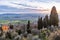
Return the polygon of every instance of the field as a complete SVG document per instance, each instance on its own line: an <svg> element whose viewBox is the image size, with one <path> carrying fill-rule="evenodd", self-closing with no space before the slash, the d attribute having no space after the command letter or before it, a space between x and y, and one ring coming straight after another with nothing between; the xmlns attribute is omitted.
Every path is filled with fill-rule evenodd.
<svg viewBox="0 0 60 40"><path fill-rule="evenodd" d="M28 20L11 20L13 21L5 20L0 20L0 24L7 24L12 23L13 24L20 23L27 24ZM30 20L31 24L33 21L34 20Z"/></svg>

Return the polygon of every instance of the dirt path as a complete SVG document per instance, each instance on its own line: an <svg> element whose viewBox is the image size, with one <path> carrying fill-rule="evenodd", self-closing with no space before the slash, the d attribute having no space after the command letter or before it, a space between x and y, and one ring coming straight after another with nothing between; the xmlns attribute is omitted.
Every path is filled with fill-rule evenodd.
<svg viewBox="0 0 60 40"><path fill-rule="evenodd" d="M50 33L50 37L49 35L48 40L53 40L55 37L60 35L60 30L57 29L57 31Z"/></svg>

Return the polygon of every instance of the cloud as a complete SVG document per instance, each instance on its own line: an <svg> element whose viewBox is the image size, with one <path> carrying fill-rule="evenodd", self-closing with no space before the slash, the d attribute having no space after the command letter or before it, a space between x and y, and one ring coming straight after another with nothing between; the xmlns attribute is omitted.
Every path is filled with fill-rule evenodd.
<svg viewBox="0 0 60 40"><path fill-rule="evenodd" d="M60 1L59 0L0 0L0 6L2 6L2 5L7 6L8 9L4 9L4 8L1 9L1 7L0 7L0 11L6 10L6 13L8 11L12 12L13 11L14 12L14 11L19 11L20 10L21 13L21 10L23 10L22 12L25 12L24 10L29 10L29 11L26 11L26 12L29 12L30 11L30 12L34 12L34 11L37 12L37 11L44 12L44 11L48 11L51 10L51 7L55 5L57 7L57 10L60 10L59 8L60 8L60 3L59 3ZM8 8L11 7L11 8ZM13 11L13 10L15 10ZM3 9L3 10L2 9Z"/></svg>
<svg viewBox="0 0 60 40"><path fill-rule="evenodd" d="M7 1L9 0L3 0L5 1L0 1L0 5L5 5L18 8L40 8L39 4L40 6L40 3L32 1L34 2L32 2L24 0L11 0ZM13 4L14 3L16 4ZM21 5L18 5L19 4Z"/></svg>

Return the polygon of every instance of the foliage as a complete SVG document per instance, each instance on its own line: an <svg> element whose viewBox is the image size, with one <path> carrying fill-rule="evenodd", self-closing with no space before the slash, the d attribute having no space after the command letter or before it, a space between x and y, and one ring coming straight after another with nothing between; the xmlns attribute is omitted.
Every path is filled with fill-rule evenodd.
<svg viewBox="0 0 60 40"><path fill-rule="evenodd" d="M39 30L42 29L43 25L42 17L40 18L38 18L38 28Z"/></svg>
<svg viewBox="0 0 60 40"><path fill-rule="evenodd" d="M28 19L27 29L27 33L31 33L30 26L30 21Z"/></svg>
<svg viewBox="0 0 60 40"><path fill-rule="evenodd" d="M22 33L21 30L16 30L16 31L18 34L19 35Z"/></svg>
<svg viewBox="0 0 60 40"><path fill-rule="evenodd" d="M42 30L40 34L40 38L43 40L48 40L48 36L47 38L46 33L49 32L50 34L50 30Z"/></svg>
<svg viewBox="0 0 60 40"><path fill-rule="evenodd" d="M51 11L50 18L51 25L58 26L59 18L58 20L58 15L56 9L56 8L57 7L53 6Z"/></svg>
<svg viewBox="0 0 60 40"><path fill-rule="evenodd" d="M43 24L44 28L47 28L48 24L48 16L47 14L43 20Z"/></svg>

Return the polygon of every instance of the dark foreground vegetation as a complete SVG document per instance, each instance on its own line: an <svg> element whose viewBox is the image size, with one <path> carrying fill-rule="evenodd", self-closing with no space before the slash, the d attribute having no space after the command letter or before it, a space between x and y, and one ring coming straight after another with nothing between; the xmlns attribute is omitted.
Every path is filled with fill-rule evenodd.
<svg viewBox="0 0 60 40"><path fill-rule="evenodd" d="M23 24L17 23L19 24L14 24L14 25L10 23L11 24L1 24L0 31L0 40L60 40L60 35L59 37L60 33L60 29L58 16L55 6L53 6L51 12L50 16L46 15L45 18L39 17L38 18L37 24L34 23L32 24L29 19L27 24ZM53 36L53 34L54 34L54 35Z"/></svg>

